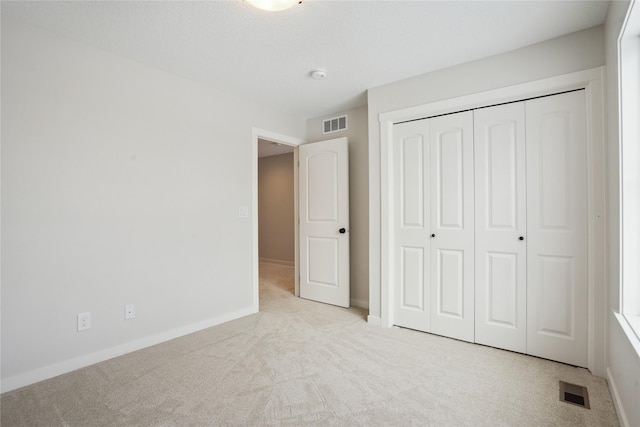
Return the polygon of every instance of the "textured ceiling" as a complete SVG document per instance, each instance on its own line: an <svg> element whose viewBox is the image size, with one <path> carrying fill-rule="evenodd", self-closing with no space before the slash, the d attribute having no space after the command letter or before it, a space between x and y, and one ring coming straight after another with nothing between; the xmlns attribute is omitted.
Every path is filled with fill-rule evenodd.
<svg viewBox="0 0 640 427"><path fill-rule="evenodd" d="M132 59L304 118L328 114L366 104L366 89L419 74L503 52L601 24L605 19L608 2L588 1L353 1L309 0L284 12L271 13L258 10L240 0L199 2L171 1L1 2L2 13ZM320 81L310 78L309 73L315 66L327 69L329 77Z"/></svg>

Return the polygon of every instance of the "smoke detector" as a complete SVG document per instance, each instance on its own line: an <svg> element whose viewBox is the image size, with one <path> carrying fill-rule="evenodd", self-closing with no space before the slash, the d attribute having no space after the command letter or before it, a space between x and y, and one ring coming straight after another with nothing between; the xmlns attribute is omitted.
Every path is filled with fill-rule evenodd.
<svg viewBox="0 0 640 427"><path fill-rule="evenodd" d="M321 80L325 78L327 74L327 72L325 69L320 68L312 70L310 74L312 78L319 80Z"/></svg>

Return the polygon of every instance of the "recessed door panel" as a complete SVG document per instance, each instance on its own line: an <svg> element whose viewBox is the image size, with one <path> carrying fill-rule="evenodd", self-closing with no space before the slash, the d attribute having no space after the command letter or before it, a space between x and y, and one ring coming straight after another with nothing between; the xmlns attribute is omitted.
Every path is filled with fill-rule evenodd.
<svg viewBox="0 0 640 427"><path fill-rule="evenodd" d="M586 120L584 91L577 91L526 102L527 128L527 226L528 230L527 251L527 303L527 353L583 367L587 365L587 327L588 275L587 255L588 239L587 219Z"/></svg>
<svg viewBox="0 0 640 427"><path fill-rule="evenodd" d="M338 272L339 268L338 251L339 242L337 238L309 237L307 240L308 251L307 249L308 259L308 283L315 285L320 285L338 287Z"/></svg>
<svg viewBox="0 0 640 427"><path fill-rule="evenodd" d="M539 139L538 143L539 157L539 177L541 178L539 206L540 212L540 228L568 228L568 205L570 198L568 193L571 179L571 166L569 162L570 136L570 117L568 112L558 112L552 112L542 115L539 122Z"/></svg>
<svg viewBox="0 0 640 427"><path fill-rule="evenodd" d="M463 319L464 315L463 309L464 305L464 252L452 250L438 250L436 273L438 280L438 300L437 311L438 315L444 315L456 318Z"/></svg>
<svg viewBox="0 0 640 427"><path fill-rule="evenodd" d="M518 296L519 292L518 285L518 253L510 253L486 252L487 276L484 281L487 287L484 291L488 296L487 300L488 306L486 307L487 317L484 321L493 326L502 328L515 329L519 326L518 317Z"/></svg>
<svg viewBox="0 0 640 427"><path fill-rule="evenodd" d="M400 166L401 171L400 192L402 211L401 215L402 221L402 227L424 227L424 168L423 159L424 139L422 135L413 135L400 140L401 150L402 156Z"/></svg>
<svg viewBox="0 0 640 427"><path fill-rule="evenodd" d="M475 340L479 343L526 353L526 212L525 109L524 102L479 109L474 113L475 181L475 222L476 226L475 255L476 260L475 269L476 284L475 305Z"/></svg>
<svg viewBox="0 0 640 427"><path fill-rule="evenodd" d="M463 168L463 130L454 128L442 133L436 134L437 158L437 177L436 181L437 191L436 196L438 200L436 202L439 207L437 217L439 228L463 228L464 207Z"/></svg>
<svg viewBox="0 0 640 427"><path fill-rule="evenodd" d="M337 153L333 152L318 152L310 155L306 160L307 173L308 177L306 182L307 186L307 194L313 194L315 197L308 197L307 200L308 205L307 212L309 222L336 222L338 213L338 185L337 181L338 161Z"/></svg>
<svg viewBox="0 0 640 427"><path fill-rule="evenodd" d="M400 298L403 309L424 311L424 248L419 248L405 247L401 249L401 293Z"/></svg>
<svg viewBox="0 0 640 427"><path fill-rule="evenodd" d="M517 189L519 180L517 174L519 170L518 165L518 126L524 126L515 118L511 120L506 120L487 127L488 134L485 158L487 175L487 186L486 193L488 209L488 228L511 229L517 229L518 198Z"/></svg>
<svg viewBox="0 0 640 427"><path fill-rule="evenodd" d="M539 275L541 281L537 288L538 294L532 297L537 300L537 333L547 334L565 337L572 337L572 327L574 307L574 299L572 295L576 288L573 271L573 259L569 257L547 256L539 256L537 265L532 268L540 268Z"/></svg>

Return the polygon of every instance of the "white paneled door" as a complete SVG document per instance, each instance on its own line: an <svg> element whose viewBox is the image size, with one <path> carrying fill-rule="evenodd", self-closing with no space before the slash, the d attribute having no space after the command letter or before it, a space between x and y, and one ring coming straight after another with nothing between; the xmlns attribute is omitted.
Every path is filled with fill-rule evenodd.
<svg viewBox="0 0 640 427"><path fill-rule="evenodd" d="M348 143L346 137L299 146L299 180L300 242L300 297L344 307L350 306L349 259L349 200Z"/></svg>
<svg viewBox="0 0 640 427"><path fill-rule="evenodd" d="M474 116L475 180L476 195L475 202L475 228L476 232L475 249L476 263L475 340L479 343L519 352L526 353L526 204L525 109L524 102L520 102L476 110Z"/></svg>
<svg viewBox="0 0 640 427"><path fill-rule="evenodd" d="M473 122L471 111L446 116L394 125L393 168L393 259L395 324L473 342L474 267L473 250L474 229L473 216Z"/></svg>
<svg viewBox="0 0 640 427"><path fill-rule="evenodd" d="M393 247L395 324L413 329L430 332L430 248L431 223L430 218L430 144L429 119L394 125L393 164L394 175L393 184L393 193L395 197L393 204L393 229L394 243Z"/></svg>
<svg viewBox="0 0 640 427"><path fill-rule="evenodd" d="M472 342L474 341L474 204L473 113L468 111L430 119L430 140L431 148L430 170L431 176L430 211L431 298L431 331L437 334Z"/></svg>
<svg viewBox="0 0 640 427"><path fill-rule="evenodd" d="M459 339L529 354L583 367L587 366L588 308L587 146L585 94L582 90L397 124L393 126L391 211L390 252L394 324Z"/></svg>
<svg viewBox="0 0 640 427"><path fill-rule="evenodd" d="M526 101L527 185L527 329L527 349L530 354L579 366L587 366L588 303L587 226L587 160L586 111L584 90Z"/></svg>

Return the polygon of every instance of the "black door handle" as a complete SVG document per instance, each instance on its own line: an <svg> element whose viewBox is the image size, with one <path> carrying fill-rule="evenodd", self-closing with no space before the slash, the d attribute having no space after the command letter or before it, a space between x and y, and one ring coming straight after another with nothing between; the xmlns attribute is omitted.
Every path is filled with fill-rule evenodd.
<svg viewBox="0 0 640 427"><path fill-rule="evenodd" d="M346 229L344 228L340 228L339 231L339 233L344 234L346 233Z"/></svg>
<svg viewBox="0 0 640 427"><path fill-rule="evenodd" d="M432 239L433 238L437 236L435 234L431 234Z"/></svg>
<svg viewBox="0 0 640 427"><path fill-rule="evenodd" d="M524 239L523 235L522 237L521 235L519 238L520 241L523 241Z"/></svg>

